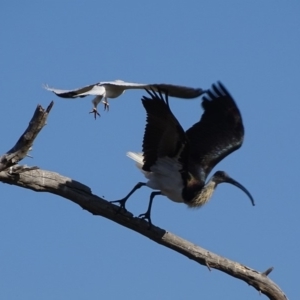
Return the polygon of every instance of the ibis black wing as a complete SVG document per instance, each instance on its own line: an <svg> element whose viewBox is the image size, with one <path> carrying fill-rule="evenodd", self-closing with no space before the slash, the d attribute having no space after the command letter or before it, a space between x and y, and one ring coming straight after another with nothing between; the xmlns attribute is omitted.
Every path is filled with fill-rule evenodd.
<svg viewBox="0 0 300 300"><path fill-rule="evenodd" d="M161 93L158 94L154 92L147 91L151 97L143 97L142 102L147 114L146 124L143 142L143 149L144 161L143 170L150 171L151 166L153 166L158 158L165 157L178 158L178 162L182 159L184 154L187 153L186 147L187 141L185 133L183 129L171 111L168 104L168 96L164 99Z"/></svg>
<svg viewBox="0 0 300 300"><path fill-rule="evenodd" d="M235 102L229 93L219 81L218 84L211 85L212 87L203 98L202 106L204 110L201 120L185 132L190 142L190 167L194 166L201 167L200 168L204 181L207 176L215 165L228 155L239 148L240 148L243 142L244 134L244 129L241 114Z"/></svg>

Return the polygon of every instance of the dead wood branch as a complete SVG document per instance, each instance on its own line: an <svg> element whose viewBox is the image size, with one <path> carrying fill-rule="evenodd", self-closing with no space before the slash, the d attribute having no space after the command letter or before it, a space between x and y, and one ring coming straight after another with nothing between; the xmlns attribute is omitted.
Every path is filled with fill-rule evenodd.
<svg viewBox="0 0 300 300"><path fill-rule="evenodd" d="M0 157L0 182L18 186L38 192L48 192L60 196L77 204L94 215L102 216L139 233L152 240L181 254L189 258L210 269L216 269L242 280L273 300L286 300L287 298L278 286L266 276L273 270L270 268L264 272L259 272L248 267L215 254L156 226L152 226L151 230L148 229L148 223L134 216L129 212L116 213L120 208L95 195L93 195L91 189L87 186L69 178L56 173L34 167L21 166L15 164L25 157L33 142L37 135L45 124L48 115L53 105L52 101L46 110L38 106L30 123L29 126L16 144L8 153Z"/></svg>
<svg viewBox="0 0 300 300"><path fill-rule="evenodd" d="M0 157L0 172L16 164L20 161L27 155L31 148L35 139L40 131L46 123L47 118L50 111L53 106L54 102L52 101L45 111L40 105L38 105L30 122L29 121L29 125L25 131L21 136L17 142L14 147L5 154Z"/></svg>

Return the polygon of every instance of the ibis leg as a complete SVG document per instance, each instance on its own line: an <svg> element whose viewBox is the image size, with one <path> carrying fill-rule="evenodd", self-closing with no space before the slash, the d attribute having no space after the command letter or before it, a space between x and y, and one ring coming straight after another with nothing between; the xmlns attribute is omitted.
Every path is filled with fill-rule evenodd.
<svg viewBox="0 0 300 300"><path fill-rule="evenodd" d="M147 220L148 220L149 224L149 228L151 228L152 224L151 219L151 211L153 200L155 196L162 195L162 193L160 192L152 192L150 196L149 204L148 207L147 211L143 214L140 214L139 217L140 218Z"/></svg>
<svg viewBox="0 0 300 300"><path fill-rule="evenodd" d="M123 198L124 199L112 201L109 203L118 203L120 204L120 208L119 210L123 209L126 210L125 205L130 196L138 189L141 188L141 187L146 185L146 183L141 182L137 183L134 187L128 194L128 195Z"/></svg>

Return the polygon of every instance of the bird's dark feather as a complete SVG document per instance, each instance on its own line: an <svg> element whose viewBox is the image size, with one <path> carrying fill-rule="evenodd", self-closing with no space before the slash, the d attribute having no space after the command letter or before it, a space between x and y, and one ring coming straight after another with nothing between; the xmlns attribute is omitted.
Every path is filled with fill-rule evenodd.
<svg viewBox="0 0 300 300"><path fill-rule="evenodd" d="M143 143L143 149L144 161L143 170L150 171L151 166L153 166L158 158L167 156L173 158L179 155L180 152L184 149L187 142L184 131L179 123L171 111L168 105L166 95L166 100L164 100L163 95L152 92L151 98L143 96L142 102L147 113L147 117Z"/></svg>
<svg viewBox="0 0 300 300"><path fill-rule="evenodd" d="M192 168L198 169L200 166L200 172L204 178L200 179L205 180L207 176L215 165L231 153L241 147L244 136L244 129L241 114L235 102L229 93L221 83L214 85L212 87L203 98L202 106L204 110L204 112L200 120L185 132L190 143L189 165L193 173Z"/></svg>
<svg viewBox="0 0 300 300"><path fill-rule="evenodd" d="M167 100L163 99L162 95L158 96L155 92L150 93L150 97L143 97L142 101L147 113L147 119L143 143L143 147L144 161L143 170L148 171L156 162L159 157L168 157L175 158L182 164L181 174L184 181L192 174L194 176L204 184L207 177L210 172L215 165L228 155L239 148L242 144L244 135L244 129L240 112L232 97L222 84L218 82L218 86L214 84L210 90L208 90L202 100L202 105L204 112L200 120L185 132L176 118L170 110Z"/></svg>
<svg viewBox="0 0 300 300"><path fill-rule="evenodd" d="M200 88L193 88L182 86L166 84L151 84L151 86L152 86L159 91L161 91L168 94L168 96L186 99L192 99L200 96L206 92Z"/></svg>
<svg viewBox="0 0 300 300"><path fill-rule="evenodd" d="M88 92L89 91L97 84L93 84L91 85L90 85L80 88L76 90L71 91L62 93L54 93L58 96L64 98L76 98L78 97L82 98L87 96L89 95L79 95L79 94Z"/></svg>

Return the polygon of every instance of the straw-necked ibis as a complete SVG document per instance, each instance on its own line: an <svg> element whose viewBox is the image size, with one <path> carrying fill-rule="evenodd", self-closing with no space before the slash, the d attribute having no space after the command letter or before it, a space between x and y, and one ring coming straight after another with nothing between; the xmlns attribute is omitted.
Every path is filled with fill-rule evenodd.
<svg viewBox="0 0 300 300"><path fill-rule="evenodd" d="M233 179L226 173L222 171L217 171L206 184L207 177L214 166L231 153L242 146L244 135L244 129L241 115L237 106L229 93L222 84L218 83L213 85L206 93L202 100L203 114L200 121L195 124L185 132L171 111L168 102L168 93L164 99L160 91L158 93L147 91L151 97L143 97L142 102L147 114L147 122L143 142L143 153L128 152L127 155L135 161L148 180L146 183L140 182L133 188L127 196L120 200L114 201L120 203L121 207L125 209L125 204L129 197L138 189L143 186L147 186L157 191L151 193L148 209L141 217L148 220L151 227L151 219L150 215L153 198L158 195L163 195L176 202L184 202L190 207L199 207L208 202L218 184L225 182L236 186L246 193L254 206L254 199L245 187Z"/></svg>

